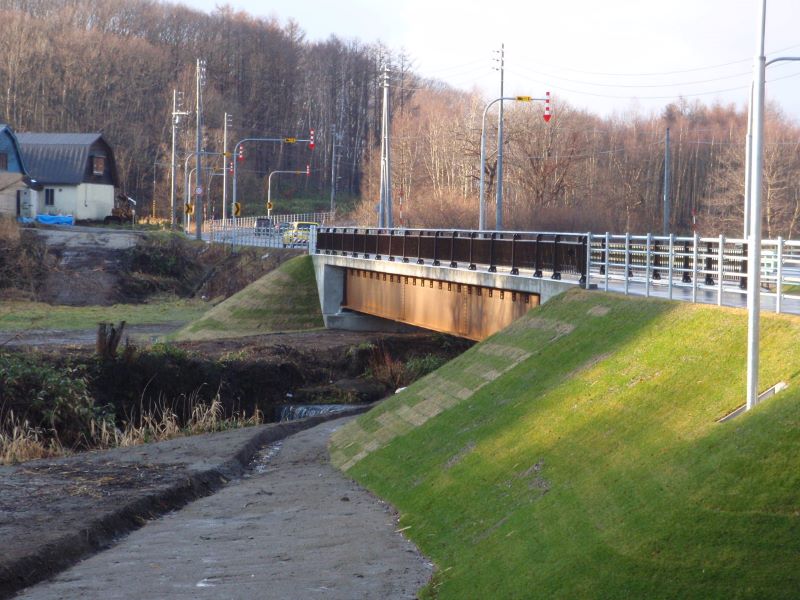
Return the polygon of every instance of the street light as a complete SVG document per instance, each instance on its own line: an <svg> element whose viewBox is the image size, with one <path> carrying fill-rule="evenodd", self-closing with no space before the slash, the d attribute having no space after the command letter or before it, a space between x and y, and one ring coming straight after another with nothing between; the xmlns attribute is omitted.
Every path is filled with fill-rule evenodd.
<svg viewBox="0 0 800 600"><path fill-rule="evenodd" d="M272 205L271 200L271 180L273 175L278 174L301 174L310 175L310 167L307 167L306 170L301 171L293 170L276 170L269 173L268 178L268 184L267 207L267 217L271 216Z"/></svg>
<svg viewBox="0 0 800 600"><path fill-rule="evenodd" d="M800 57L781 57L766 61L765 46L766 0L761 1L758 39L754 70L754 81L751 93L746 153L749 157L745 175L746 194L745 199L745 220L749 215L748 256L748 292L747 296L748 318L747 359L747 388L746 409L751 410L758 401L758 381L760 325L761 247L762 214L761 205L763 170L765 79L766 66L781 61L799 61Z"/></svg>
<svg viewBox="0 0 800 600"><path fill-rule="evenodd" d="M136 209L137 202L132 198L130 196L126 196L126 198L129 202L133 204L132 215L132 229L136 228L135 227Z"/></svg>
<svg viewBox="0 0 800 600"><path fill-rule="evenodd" d="M513 96L509 97L499 97L491 101L487 104L483 113L481 135L480 177L480 195L479 218L479 230L486 230L485 199L485 130L486 118L488 111L492 105L498 102L506 100L524 102L538 101L547 102L550 98L534 98L530 96ZM548 114L546 120L550 118Z"/></svg>

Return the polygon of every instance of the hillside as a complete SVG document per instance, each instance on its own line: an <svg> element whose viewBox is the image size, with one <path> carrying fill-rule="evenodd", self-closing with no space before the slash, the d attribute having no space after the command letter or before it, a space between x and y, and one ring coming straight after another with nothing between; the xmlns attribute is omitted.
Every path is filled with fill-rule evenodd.
<svg viewBox="0 0 800 600"><path fill-rule="evenodd" d="M762 388L783 379L790 388L743 416L721 425L715 421L744 401L746 314L742 311L574 291L531 311L528 315L337 432L331 444L332 460L351 476L400 509L400 527L437 564L438 572L423 597L453 598L795 598L800 585L800 354L795 343L800 335L800 318L764 314L762 321Z"/></svg>
<svg viewBox="0 0 800 600"><path fill-rule="evenodd" d="M310 256L305 255L291 259L208 311L203 317L181 329L173 338L179 341L199 341L224 337L231 338L278 331L304 330L322 327L323 323L317 294L313 267Z"/></svg>

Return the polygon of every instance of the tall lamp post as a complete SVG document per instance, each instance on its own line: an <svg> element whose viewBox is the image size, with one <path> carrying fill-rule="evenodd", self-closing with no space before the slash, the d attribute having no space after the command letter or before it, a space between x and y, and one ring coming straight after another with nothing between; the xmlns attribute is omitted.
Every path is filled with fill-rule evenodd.
<svg viewBox="0 0 800 600"><path fill-rule="evenodd" d="M485 181L485 162L486 158L485 141L485 135L486 117L491 106L498 102L507 100L511 101L526 102L538 101L549 102L549 98L536 98L529 96L517 96L503 97L501 96L491 101L487 104L483 113L482 121L481 138L480 173L480 194L479 217L479 230L486 230ZM549 121L549 112L545 112L545 120Z"/></svg>
<svg viewBox="0 0 800 600"><path fill-rule="evenodd" d="M766 0L762 0L759 9L760 16L757 49L754 67L754 78L750 101L746 154L750 155L745 174L745 225L749 225L747 265L748 269L748 292L747 296L748 318L747 357L747 388L746 409L751 410L758 401L760 314L762 208L761 204L763 169L765 78L766 66L782 61L800 61L800 57L781 57L766 61L765 46Z"/></svg>

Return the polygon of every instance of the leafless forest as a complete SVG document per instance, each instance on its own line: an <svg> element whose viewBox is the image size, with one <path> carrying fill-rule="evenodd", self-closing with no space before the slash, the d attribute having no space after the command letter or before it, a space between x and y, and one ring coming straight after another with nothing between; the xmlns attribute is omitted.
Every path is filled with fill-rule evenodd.
<svg viewBox="0 0 800 600"><path fill-rule="evenodd" d="M205 146L209 152L221 152L224 112L234 115L229 141L250 137L302 137L315 128L318 148L311 153L304 145L257 144L247 148L240 172L240 194L254 206L263 200L264 174L273 169L304 167L310 160L312 172L297 194L326 197L330 188L332 144L337 133L338 190L363 199L350 219L355 223L374 223L378 189L382 64L389 62L392 70L392 164L396 223L418 227L477 227L481 118L486 98L417 77L409 58L384 46L331 37L325 41L306 41L301 23L286 23L219 8L210 15L182 6L146 0L0 0L0 120L20 131L102 131L114 147L125 193L144 199L149 211L164 216L168 209L170 133L173 89L183 93L185 110L194 110L195 59L207 60L207 83L204 90ZM569 106L554 95L554 118L546 125L540 104L507 103L504 158L504 216L506 229L657 232L661 231L665 130L671 128L672 231L705 233L741 236L746 108L674 101L660 115L622 114L604 118ZM770 105L767 116L764 189L764 236L798 237L800 211L800 125ZM493 226L496 161L496 115L489 118L486 172L489 226ZM180 130L181 157L194 148L194 122L190 116ZM221 178L213 178L212 196L220 197Z"/></svg>

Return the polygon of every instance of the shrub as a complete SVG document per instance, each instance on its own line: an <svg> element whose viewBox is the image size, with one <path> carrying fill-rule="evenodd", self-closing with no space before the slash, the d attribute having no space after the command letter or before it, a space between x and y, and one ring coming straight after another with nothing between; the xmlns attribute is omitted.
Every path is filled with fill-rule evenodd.
<svg viewBox="0 0 800 600"><path fill-rule="evenodd" d="M14 414L18 416L18 423L26 423L29 428L40 432L42 436L54 438L67 447L86 447L91 436L92 421L112 418L106 410L97 408L88 390L86 377L81 368L70 366L56 367L44 363L34 355L0 354L0 422L4 427L10 422L7 415Z"/></svg>
<svg viewBox="0 0 800 600"><path fill-rule="evenodd" d="M431 354L425 354L425 355L412 357L406 362L405 367L407 382L410 383L436 370L448 361L444 357Z"/></svg>

